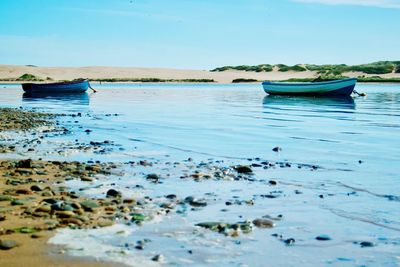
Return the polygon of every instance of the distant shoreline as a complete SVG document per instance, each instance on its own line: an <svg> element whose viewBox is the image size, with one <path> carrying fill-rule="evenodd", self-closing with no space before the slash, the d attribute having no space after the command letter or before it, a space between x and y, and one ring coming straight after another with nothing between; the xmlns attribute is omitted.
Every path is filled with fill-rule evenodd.
<svg viewBox="0 0 400 267"><path fill-rule="evenodd" d="M172 81L164 82L166 81L156 82L142 82L126 81L100 82L94 80L89 83L97 85L102 84L156 84L212 84L216 85L221 84L219 85L248 84L260 84L264 81L262 80L259 81L243 82L217 83L218 82L188 82ZM356 82L359 84L400 84L400 79L397 81L393 81L390 79L383 79L379 81L361 81ZM4 81L0 80L0 85L20 85L24 83L31 83L31 81ZM297 82L299 81L293 80L282 80L278 82ZM37 82L37 81L33 83L47 83L44 81ZM303 81L306 82L312 82L311 81Z"/></svg>
<svg viewBox="0 0 400 267"><path fill-rule="evenodd" d="M348 71L337 73L322 73L317 70L296 71L296 69L282 70L275 67L270 71L255 71L232 69L228 69L221 71L170 69L166 68L148 68L126 67L106 67L102 66L92 67L39 67L31 65L26 66L10 65L0 65L0 84L17 84L29 82L54 82L78 79L79 78L88 78L91 82L118 83L197 83L217 84L248 83L258 83L266 80L275 81L291 81L295 82L304 81L312 81L319 77L322 79L338 79L348 77L355 77L359 79L359 82L400 83L400 73L394 72L379 74L367 73L360 71Z"/></svg>

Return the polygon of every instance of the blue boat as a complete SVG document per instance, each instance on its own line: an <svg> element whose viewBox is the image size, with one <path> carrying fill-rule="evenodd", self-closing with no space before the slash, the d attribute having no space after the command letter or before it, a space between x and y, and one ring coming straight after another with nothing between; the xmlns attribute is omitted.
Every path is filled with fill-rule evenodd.
<svg viewBox="0 0 400 267"><path fill-rule="evenodd" d="M346 79L337 80L322 82L303 82L299 83L283 82L278 82L266 81L262 83L265 92L271 95L290 95L313 96L350 96L354 90L357 80L356 78L348 78Z"/></svg>
<svg viewBox="0 0 400 267"><path fill-rule="evenodd" d="M66 82L48 83L26 83L22 84L22 87L25 92L29 94L39 93L42 94L55 94L78 93L83 93L87 91L90 86L88 79L82 79L80 80L70 81Z"/></svg>

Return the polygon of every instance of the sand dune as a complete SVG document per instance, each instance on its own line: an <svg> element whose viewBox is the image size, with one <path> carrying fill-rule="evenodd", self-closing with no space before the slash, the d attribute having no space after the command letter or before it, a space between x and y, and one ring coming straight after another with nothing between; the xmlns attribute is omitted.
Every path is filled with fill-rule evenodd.
<svg viewBox="0 0 400 267"><path fill-rule="evenodd" d="M221 72L212 72L205 70L188 70L178 69L156 68L120 67L107 67L103 66L85 67L42 67L28 66L6 65L0 65L0 80L17 78L26 73L34 75L42 79L50 78L54 80L70 80L78 78L100 79L113 78L148 78L171 79L212 79L219 83L230 83L235 79L240 78L262 80L284 80L292 78L309 78L318 77L317 73L313 71L297 72L290 71L286 72L273 71L271 72L250 72L233 70ZM356 77L361 75L370 76L374 76L361 73L344 73L345 76ZM391 73L379 76L387 78L392 77L400 77L400 74Z"/></svg>
<svg viewBox="0 0 400 267"><path fill-rule="evenodd" d="M188 70L178 69L156 68L117 67L105 67L101 66L91 67L34 67L26 66L4 65L0 65L0 80L3 79L17 78L26 73L28 73L44 79L48 77L55 80L69 80L79 78L87 78L91 79L106 78L149 78L172 79L212 79L219 83L231 83L233 79L241 78L261 80L281 80L291 78L298 78L303 77L308 78L317 76L315 72L305 72L301 73L291 72L271 72L263 73L239 71L212 72L204 70Z"/></svg>

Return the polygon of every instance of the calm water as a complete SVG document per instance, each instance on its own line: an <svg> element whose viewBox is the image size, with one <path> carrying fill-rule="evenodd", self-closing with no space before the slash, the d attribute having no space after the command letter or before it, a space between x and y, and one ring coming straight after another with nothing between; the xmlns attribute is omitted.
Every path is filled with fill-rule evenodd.
<svg viewBox="0 0 400 267"><path fill-rule="evenodd" d="M24 97L19 86L1 85L0 90L0 106L35 108L45 111L60 113L81 113L85 115L76 122L68 116L63 123L73 132L63 138L55 137L44 143L40 153L32 154L25 152L23 156L90 160L125 161L142 159L159 160L160 164L192 158L197 162L211 160L222 160L227 164L249 163L247 159L258 157L263 160L318 165L318 171L301 168L279 168L256 171L255 177L262 180L275 179L282 183L273 188L262 182L236 181L213 181L195 182L178 179L180 170L163 167L143 170L139 173L154 172L172 175L161 185L148 184L137 171L127 170L124 177L111 180L86 193L96 195L104 193L113 183L127 195L144 194L156 197L172 192L180 196L194 195L207 198L209 205L201 210L167 217L140 227L118 225L107 229L87 231L61 231L53 242L68 244L75 255L88 255L128 263L142 258L144 264L149 264L148 259L156 253L162 253L169 265L251 266L324 265L352 266L371 265L399 266L400 262L400 193L399 178L400 144L399 140L400 120L400 85L358 85L356 90L369 94L364 98L333 99L295 98L266 96L259 85L95 85L99 93L76 97L30 98ZM278 214L285 216L274 229L265 230L255 229L252 234L231 238L197 229L193 224L204 221L226 221L231 222ZM113 150L106 154L83 153L64 148L64 153L54 153L59 146L67 146L76 139L82 142L110 140L114 142ZM153 240L143 252L128 249L121 255L125 243L133 242L141 238L149 238ZM255 200L255 205L251 207L240 205L225 207L226 200ZM275 233L297 240L294 246L287 246L271 235ZM277 191L280 197L272 199L259 198L259 195ZM329 235L333 240L323 242L314 240L320 234ZM363 248L356 242L373 241L374 247ZM140 183L144 186L144 193L130 187ZM280 153L271 151L276 146L283 147ZM115 235L122 229L126 232L123 236ZM92 129L90 134L85 134L84 129ZM83 186L74 181L70 186ZM87 244L82 248L82 238ZM294 190L300 190L302 194L296 194Z"/></svg>

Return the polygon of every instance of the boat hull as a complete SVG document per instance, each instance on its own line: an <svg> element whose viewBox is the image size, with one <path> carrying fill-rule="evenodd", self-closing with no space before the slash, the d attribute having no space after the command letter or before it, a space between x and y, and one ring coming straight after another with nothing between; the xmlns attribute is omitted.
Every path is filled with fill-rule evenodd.
<svg viewBox="0 0 400 267"><path fill-rule="evenodd" d="M263 82L263 87L265 92L271 95L290 95L313 96L350 96L353 91L357 81L357 79L353 78L339 80L324 82L296 83L280 82L268 82L270 81Z"/></svg>
<svg viewBox="0 0 400 267"><path fill-rule="evenodd" d="M22 87L25 92L29 94L39 93L42 94L55 94L78 93L82 93L87 91L89 87L89 81L87 80L82 80L78 81L69 82L51 83L46 83L42 84L34 83L30 83L22 84Z"/></svg>

